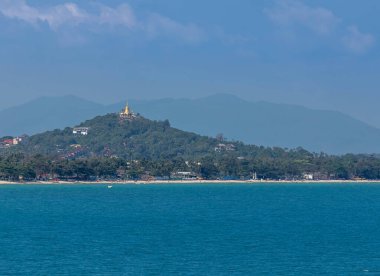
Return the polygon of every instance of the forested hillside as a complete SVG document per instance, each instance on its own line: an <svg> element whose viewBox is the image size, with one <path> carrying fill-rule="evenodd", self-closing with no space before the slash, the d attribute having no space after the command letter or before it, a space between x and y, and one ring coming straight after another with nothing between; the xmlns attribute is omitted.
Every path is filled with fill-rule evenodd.
<svg viewBox="0 0 380 276"><path fill-rule="evenodd" d="M38 153L53 156L64 156L76 151L79 156L95 156L100 157L105 156L109 156L133 159L167 159L179 157L186 157L186 158L203 156L213 152L217 143L216 139L212 139L192 133L186 132L170 127L169 121L152 121L139 116L133 120L120 121L117 114L110 114L103 116L99 116L93 119L80 124L79 127L85 127L89 128L88 135L75 135L72 128L50 131L32 136L23 144L18 148L22 151L29 154Z"/></svg>
<svg viewBox="0 0 380 276"><path fill-rule="evenodd" d="M0 150L0 179L10 180L27 179L31 180L51 178L84 180L97 179L147 179L161 177L168 179L184 177L211 179L249 179L253 177L260 179L362 179L380 179L380 160L377 156L367 155L353 155L335 156L322 153L312 153L301 148L291 149L246 145L240 142L225 141L221 135L216 138L212 138L172 128L169 121L154 121L138 116L132 120L120 120L119 114L109 114L86 121L78 126L88 130L87 135L73 134L73 128L51 131L25 138L19 145L4 147ZM178 175L181 171L186 174Z"/></svg>

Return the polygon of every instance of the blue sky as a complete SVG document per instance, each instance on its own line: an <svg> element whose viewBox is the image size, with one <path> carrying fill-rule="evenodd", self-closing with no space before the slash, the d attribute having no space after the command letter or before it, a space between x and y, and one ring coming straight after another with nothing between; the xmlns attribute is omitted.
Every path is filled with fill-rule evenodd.
<svg viewBox="0 0 380 276"><path fill-rule="evenodd" d="M379 47L380 22L377 18L380 5L378 0L355 1L347 0L314 1L288 0L220 0L216 1L184 0L101 0L83 1L0 0L0 109L44 95L58 95L73 94L99 102L110 103L130 98L197 97L218 93L230 93L249 100L264 100L273 102L299 104L314 108L339 110L380 127L380 112L377 108L380 66Z"/></svg>

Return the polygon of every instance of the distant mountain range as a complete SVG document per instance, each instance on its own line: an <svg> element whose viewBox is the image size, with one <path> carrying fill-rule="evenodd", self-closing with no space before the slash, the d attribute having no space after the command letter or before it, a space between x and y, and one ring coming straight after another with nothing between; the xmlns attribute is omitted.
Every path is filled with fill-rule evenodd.
<svg viewBox="0 0 380 276"><path fill-rule="evenodd" d="M163 120L168 119L173 127L209 136L214 136L219 133L223 133L229 140L237 140L251 144L292 148L300 146L311 151L320 151L337 154L348 153L380 153L380 130L340 112L308 109L300 106L246 101L234 96L222 94L218 94L198 99L130 100L130 105L134 111L150 119ZM119 111L126 103L121 103L110 105L104 105L85 100L74 96L67 96L63 97L43 97L22 105L0 111L0 136L10 135L33 134L52 129L61 128L74 125L98 115Z"/></svg>
<svg viewBox="0 0 380 276"><path fill-rule="evenodd" d="M0 111L0 136L11 135L19 135L26 134L30 135L43 132L48 130L67 127L77 124L84 120L103 114L107 113L107 109L106 106L89 101L83 99L75 96L66 96L62 97L42 97L18 106L3 110Z"/></svg>

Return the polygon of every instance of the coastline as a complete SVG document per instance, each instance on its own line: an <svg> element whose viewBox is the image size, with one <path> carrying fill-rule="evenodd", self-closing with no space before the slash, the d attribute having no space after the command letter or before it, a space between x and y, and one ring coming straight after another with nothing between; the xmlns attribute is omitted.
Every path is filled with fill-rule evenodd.
<svg viewBox="0 0 380 276"><path fill-rule="evenodd" d="M365 184L380 184L380 180L293 180L295 181L287 180L221 180L163 180L141 181L143 180L135 181L129 180L127 181L44 181L26 182L22 182L0 181L0 185L112 185L127 185L133 184L137 185L158 184L156 185L163 184L312 184L356 184L360 183Z"/></svg>

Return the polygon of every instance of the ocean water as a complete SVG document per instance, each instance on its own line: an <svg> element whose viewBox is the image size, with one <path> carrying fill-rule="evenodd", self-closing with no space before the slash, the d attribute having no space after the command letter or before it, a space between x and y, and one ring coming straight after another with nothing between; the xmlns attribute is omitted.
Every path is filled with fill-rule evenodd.
<svg viewBox="0 0 380 276"><path fill-rule="evenodd" d="M0 275L380 275L380 185L374 184L261 184L257 185L241 184L208 184L186 185L169 184L165 185L115 185L109 190L106 185L0 185Z"/></svg>

